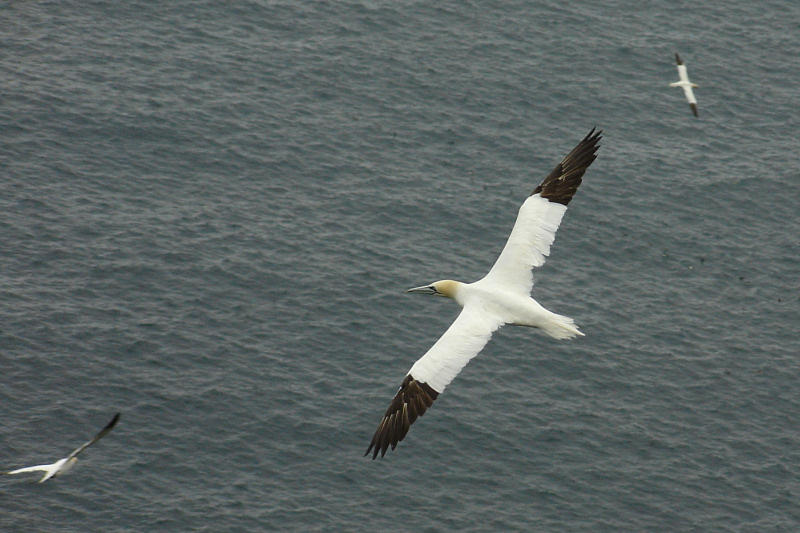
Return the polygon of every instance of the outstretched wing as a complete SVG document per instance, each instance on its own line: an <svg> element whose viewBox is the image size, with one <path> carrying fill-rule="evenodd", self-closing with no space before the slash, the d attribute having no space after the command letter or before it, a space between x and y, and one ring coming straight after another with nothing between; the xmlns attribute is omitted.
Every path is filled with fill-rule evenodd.
<svg viewBox="0 0 800 533"><path fill-rule="evenodd" d="M42 471L48 472L55 464L48 464L46 465L39 465L21 468L7 472L3 472L4 474L11 475L29 472Z"/></svg>
<svg viewBox="0 0 800 533"><path fill-rule="evenodd" d="M461 313L434 345L414 364L405 378L378 426L365 455L373 452L373 460L380 453L382 458L390 445L393 450L406 435L412 423L428 409L439 395L469 361L479 353L490 339L493 332L503 324L502 320L487 314L484 310L465 306Z"/></svg>
<svg viewBox="0 0 800 533"><path fill-rule="evenodd" d="M533 192L521 206L514 226L504 248L492 268L484 279L524 294L529 294L533 284L532 268L540 266L544 263L568 203L575 193L587 168L595 159L602 131L597 131L593 128L581 142L564 158Z"/></svg>
<svg viewBox="0 0 800 533"><path fill-rule="evenodd" d="M686 98L695 117L699 116L698 115L697 106L697 101L694 95L693 90L691 86L684 85L682 87Z"/></svg>
<svg viewBox="0 0 800 533"><path fill-rule="evenodd" d="M85 443L70 453L67 459L73 458L82 452L87 448L99 440L111 431L114 427L118 421L120 417L120 413L116 413L110 422L99 432L90 440Z"/></svg>
<svg viewBox="0 0 800 533"><path fill-rule="evenodd" d="M690 83L688 76L687 66L680 64L677 67L678 72L680 81L686 83Z"/></svg>

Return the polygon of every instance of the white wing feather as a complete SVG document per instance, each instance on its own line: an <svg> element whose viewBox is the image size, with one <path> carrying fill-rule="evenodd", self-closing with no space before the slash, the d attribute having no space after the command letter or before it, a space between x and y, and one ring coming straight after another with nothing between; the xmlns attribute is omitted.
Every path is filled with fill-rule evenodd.
<svg viewBox="0 0 800 533"><path fill-rule="evenodd" d="M686 98L689 104L695 104L698 102L697 101L693 93L693 91L692 87L687 85L683 85L682 87Z"/></svg>
<svg viewBox="0 0 800 533"><path fill-rule="evenodd" d="M54 464L39 465L21 468L14 470L6 472L4 473L10 475L29 472L42 471L48 472L55 466L55 462Z"/></svg>
<svg viewBox="0 0 800 533"><path fill-rule="evenodd" d="M688 83L689 81L688 75L687 68L685 65L681 64L682 65L677 65L677 69L679 74L680 81L683 82Z"/></svg>
<svg viewBox="0 0 800 533"><path fill-rule="evenodd" d="M544 264L567 206L547 200L537 193L527 198L520 208L515 224L502 252L484 280L503 286L514 291L528 295L533 287L533 275L531 269Z"/></svg>
<svg viewBox="0 0 800 533"><path fill-rule="evenodd" d="M503 323L501 319L486 313L484 309L477 308L468 304L442 336L438 340L412 367L409 372L414 379L426 383L439 393L443 392L446 387L472 358L480 352L490 339L493 332L499 328Z"/></svg>

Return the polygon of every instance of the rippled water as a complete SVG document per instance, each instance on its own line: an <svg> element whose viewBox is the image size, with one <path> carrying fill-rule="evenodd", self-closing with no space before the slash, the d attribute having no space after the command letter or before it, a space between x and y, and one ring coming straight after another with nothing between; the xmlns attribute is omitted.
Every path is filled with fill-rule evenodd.
<svg viewBox="0 0 800 533"><path fill-rule="evenodd" d="M452 531L794 531L800 526L800 376L798 330L800 323L800 177L797 104L800 10L796 2L685 4L650 9L635 2L337 2L244 2L235 4L179 1L163 5L146 2L12 2L0 7L2 90L0 94L0 450L0 470L54 460L90 437L119 409L123 416L115 431L89 450L71 474L39 486L34 478L0 478L0 529L7 531ZM558 342L526 329L504 328L413 427L405 441L380 462L361 458L377 423L408 368L441 334L458 311L454 303L402 294L406 288L449 276L471 282L486 272L502 246L520 203L546 173L594 124L606 131L603 146L562 223L549 261L536 275L535 297L548 308L575 318L587 337ZM674 52L680 52L698 89L700 118L694 119L675 81Z"/></svg>

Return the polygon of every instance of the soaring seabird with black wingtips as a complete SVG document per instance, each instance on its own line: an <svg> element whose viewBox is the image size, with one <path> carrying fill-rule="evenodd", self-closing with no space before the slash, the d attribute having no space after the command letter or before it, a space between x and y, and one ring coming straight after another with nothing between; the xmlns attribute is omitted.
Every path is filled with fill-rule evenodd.
<svg viewBox="0 0 800 533"><path fill-rule="evenodd" d="M383 457L390 446L393 450L406 435L412 423L427 410L466 364L482 350L495 330L506 324L538 328L553 338L566 339L582 335L571 318L550 312L529 296L534 282L531 268L543 265L568 204L575 193L587 168L595 159L602 131L592 130L535 189L520 208L512 231L499 257L487 275L474 283L443 280L407 291L453 298L463 309L457 318L427 353L414 363L381 420L365 454L375 459L379 453Z"/></svg>
<svg viewBox="0 0 800 533"><path fill-rule="evenodd" d="M95 443L111 431L117 423L120 417L120 413L116 413L110 422L90 440L77 448L66 457L59 460L54 463L21 468L3 473L11 475L29 472L40 471L45 472L44 476L38 482L42 483L53 477L66 473L73 467L77 461L77 456L87 448Z"/></svg>
<svg viewBox="0 0 800 533"><path fill-rule="evenodd" d="M688 77L687 68L677 53L675 55L680 81L676 82L670 83L670 87L681 87L683 90L686 98L695 117L698 117L697 102L693 92L693 88L698 88L697 84L691 82Z"/></svg>

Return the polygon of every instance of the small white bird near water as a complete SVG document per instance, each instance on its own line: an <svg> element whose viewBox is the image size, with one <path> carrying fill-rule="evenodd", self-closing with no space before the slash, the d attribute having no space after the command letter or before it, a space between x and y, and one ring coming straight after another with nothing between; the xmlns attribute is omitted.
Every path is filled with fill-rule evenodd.
<svg viewBox="0 0 800 533"><path fill-rule="evenodd" d="M453 299L464 308L457 318L433 346L412 366L375 431L365 455L383 456L389 447L393 449L406 436L411 424L429 408L438 396L470 360L480 352L496 330L505 324L534 327L557 339L566 339L582 335L571 318L550 312L529 296L533 285L532 268L543 265L568 204L576 191L588 166L594 161L602 131L592 130L536 188L519 209L515 224L502 252L487 275L473 283L445 280L407 290L409 292L436 295Z"/></svg>
<svg viewBox="0 0 800 533"><path fill-rule="evenodd" d="M74 466L77 461L77 456L87 448L109 433L113 429L120 417L120 413L116 413L110 422L90 440L74 450L67 457L60 459L54 463L21 468L3 473L10 475L30 472L41 471L45 472L44 476L39 480L40 484L55 476L66 473Z"/></svg>
<svg viewBox="0 0 800 533"><path fill-rule="evenodd" d="M691 82L688 77L687 68L677 53L675 55L680 81L676 82L670 83L670 87L681 87L690 106L695 117L698 117L697 103L692 88L698 88L697 84Z"/></svg>

